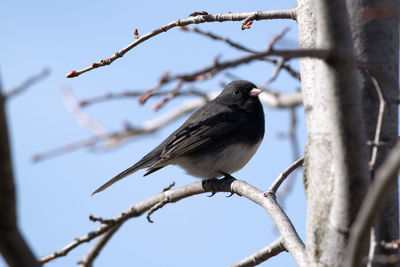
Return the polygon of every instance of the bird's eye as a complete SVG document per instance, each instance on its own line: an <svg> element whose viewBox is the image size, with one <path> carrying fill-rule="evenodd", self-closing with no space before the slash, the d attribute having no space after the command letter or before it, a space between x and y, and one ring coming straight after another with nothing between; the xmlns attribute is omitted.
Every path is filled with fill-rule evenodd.
<svg viewBox="0 0 400 267"><path fill-rule="evenodd" d="M234 92L237 96L239 94L239 90L236 89Z"/></svg>

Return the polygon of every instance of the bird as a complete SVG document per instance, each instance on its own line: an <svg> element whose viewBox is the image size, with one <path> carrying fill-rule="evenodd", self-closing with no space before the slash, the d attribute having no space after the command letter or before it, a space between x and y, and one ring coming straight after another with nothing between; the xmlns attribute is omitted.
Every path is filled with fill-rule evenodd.
<svg viewBox="0 0 400 267"><path fill-rule="evenodd" d="M177 165L184 169L190 175L207 180L229 175L243 168L256 152L262 141L265 130L265 121L263 108L258 96L263 91L249 81L243 80L237 80L229 83L218 96L201 107L195 112L176 130L171 134L160 144L132 166L117 175L94 191L92 195L99 193L118 181L139 170L147 168L146 176L169 165Z"/></svg>

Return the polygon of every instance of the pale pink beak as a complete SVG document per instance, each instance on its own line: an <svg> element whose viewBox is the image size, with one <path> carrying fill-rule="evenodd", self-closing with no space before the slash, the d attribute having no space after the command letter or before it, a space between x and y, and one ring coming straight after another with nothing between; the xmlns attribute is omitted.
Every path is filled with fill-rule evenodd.
<svg viewBox="0 0 400 267"><path fill-rule="evenodd" d="M249 95L255 97L259 95L262 91L262 90L257 88L253 88L250 92Z"/></svg>

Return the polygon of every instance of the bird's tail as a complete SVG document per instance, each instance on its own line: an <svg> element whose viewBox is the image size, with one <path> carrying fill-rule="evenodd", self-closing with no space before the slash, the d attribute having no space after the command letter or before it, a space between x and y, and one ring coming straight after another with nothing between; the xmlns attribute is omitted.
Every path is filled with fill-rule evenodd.
<svg viewBox="0 0 400 267"><path fill-rule="evenodd" d="M136 164L134 165L120 173L113 178L108 181L93 192L91 196L104 190L113 184L124 178L130 174L131 174L137 171L138 170L143 168L144 167L140 164Z"/></svg>

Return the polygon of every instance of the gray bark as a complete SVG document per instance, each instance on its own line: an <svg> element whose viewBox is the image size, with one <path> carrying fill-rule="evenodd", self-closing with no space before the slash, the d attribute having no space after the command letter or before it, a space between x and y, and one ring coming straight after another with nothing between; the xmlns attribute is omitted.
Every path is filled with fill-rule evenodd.
<svg viewBox="0 0 400 267"><path fill-rule="evenodd" d="M399 17L382 11L383 6L385 11L398 9L400 4L399 0L382 1L364 0L347 0L349 13L352 18L351 25L355 47L355 52L359 61L375 76L380 85L385 99L387 103L385 110L381 132L380 140L387 144L378 148L377 160L373 170L378 169L396 143L398 138L398 110L397 101L398 97L399 51ZM382 240L387 241L396 240L399 236L398 193L398 186L396 182L388 198L387 205L375 228L375 238L378 244ZM360 72L360 78L365 126L367 140L372 141L374 138L378 114L379 104L379 100L376 89L372 83L370 77L364 72ZM387 252L381 249L377 246L374 254L382 254Z"/></svg>
<svg viewBox="0 0 400 267"><path fill-rule="evenodd" d="M304 185L306 190L307 204L307 218L306 245L306 261L310 263L318 260L320 253L320 248L318 244L321 238L318 234L319 229L322 229L324 224L322 219L327 217L331 200L331 193L333 190L333 184L330 177L332 157L331 152L331 142L329 137L330 133L326 126L327 115L326 111L321 102L327 100L326 91L314 90L315 68L316 59L308 58L300 59L301 85L308 132L308 138L304 155L305 159L303 173ZM299 37L299 48L316 48L316 23L312 6L310 0L299 0L297 3L297 17ZM312 179L317 176L319 179Z"/></svg>
<svg viewBox="0 0 400 267"><path fill-rule="evenodd" d="M349 231L364 197L368 183L368 173L366 141L364 135L359 86L358 82L349 22L344 1L320 1L298 0L299 43L301 48L319 48L332 50L332 56L323 62L309 59L301 61L302 92L303 92L308 134L305 157L304 179L308 204L306 253L309 266L340 266L345 257Z"/></svg>

